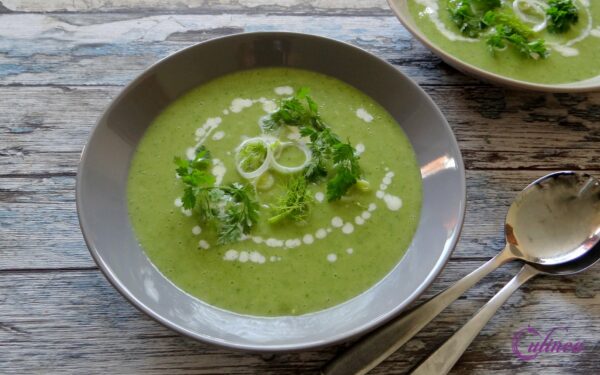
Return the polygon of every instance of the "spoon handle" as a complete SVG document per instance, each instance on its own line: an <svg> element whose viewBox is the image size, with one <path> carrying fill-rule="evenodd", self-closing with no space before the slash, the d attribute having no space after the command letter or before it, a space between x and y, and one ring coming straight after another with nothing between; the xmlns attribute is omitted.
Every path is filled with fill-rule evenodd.
<svg viewBox="0 0 600 375"><path fill-rule="evenodd" d="M414 370L411 374L414 375L447 374L452 368L478 334L500 307L520 286L540 272L531 266L526 264L513 279L512 279L489 301L461 328L449 339Z"/></svg>
<svg viewBox="0 0 600 375"><path fill-rule="evenodd" d="M346 351L328 363L320 372L325 375L336 375L365 374L391 355L409 340L448 306L484 277L504 263L515 258L507 246L503 251L450 287L390 323L385 325L356 342Z"/></svg>

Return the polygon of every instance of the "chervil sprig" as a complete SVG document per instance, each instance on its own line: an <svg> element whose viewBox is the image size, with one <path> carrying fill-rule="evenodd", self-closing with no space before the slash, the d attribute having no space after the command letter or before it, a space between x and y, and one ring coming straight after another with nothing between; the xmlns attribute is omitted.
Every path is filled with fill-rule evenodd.
<svg viewBox="0 0 600 375"><path fill-rule="evenodd" d="M549 54L544 39L533 39L534 34L533 30L514 17L507 14L493 11L488 11L483 18L483 22L487 25L494 28L492 33L488 36L486 42L491 51L501 50L510 45L517 49L522 55L535 60L542 58L546 58Z"/></svg>
<svg viewBox="0 0 600 375"><path fill-rule="evenodd" d="M482 31L488 27L482 20L482 15L491 10L501 6L501 0L448 0L448 9L451 19L458 27L462 34L472 38L478 37Z"/></svg>
<svg viewBox="0 0 600 375"><path fill-rule="evenodd" d="M254 188L250 185L235 183L225 186L214 186L215 177L208 171L212 163L210 153L205 147L201 146L196 151L196 157L192 160L186 160L175 156L174 162L177 166L176 172L185 186L182 200L184 209L196 210L203 221L212 223L216 226L219 244L223 244L238 241L246 234L250 232L251 228L258 220L259 206L254 196Z"/></svg>
<svg viewBox="0 0 600 375"><path fill-rule="evenodd" d="M569 30L571 26L577 23L579 19L579 12L577 7L572 0L549 0L548 4L549 6L545 13L549 16L548 30L555 33L563 33Z"/></svg>
<svg viewBox="0 0 600 375"><path fill-rule="evenodd" d="M351 143L344 143L324 122L319 113L317 104L309 95L309 89L301 88L294 96L281 101L278 110L270 115L268 119L264 121L263 127L271 132L285 125L298 127L301 135L310 139L309 147L312 154L312 158L304 170L303 174L308 181L313 182L330 175L327 185L327 197L329 201L339 200L360 179L361 171L359 164L359 157Z"/></svg>

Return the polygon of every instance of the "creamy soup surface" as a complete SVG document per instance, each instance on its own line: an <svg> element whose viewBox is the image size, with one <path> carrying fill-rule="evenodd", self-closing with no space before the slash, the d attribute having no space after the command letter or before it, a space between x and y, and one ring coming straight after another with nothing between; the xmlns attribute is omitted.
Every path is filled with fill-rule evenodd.
<svg viewBox="0 0 600 375"><path fill-rule="evenodd" d="M412 18L422 33L432 42L446 52L462 61L497 74L520 80L536 83L547 84L570 83L600 76L600 8L600 1L592 0L572 0L577 10L577 22L559 32L553 31L551 19L547 11L551 5L550 0L500 0L501 6L493 11L513 18L530 30L529 41L543 40L548 53L547 58L530 58L525 56L513 44L506 42L506 48L491 49L487 42L489 37L495 32L495 25L485 28L477 37L473 37L462 31L452 19L452 6L463 3L475 6L476 0L462 2L458 0L408 0L408 5Z"/></svg>
<svg viewBox="0 0 600 375"><path fill-rule="evenodd" d="M381 280L400 260L410 244L418 223L422 196L421 176L411 145L400 127L390 115L371 98L337 79L312 72L286 68L267 68L244 71L219 78L190 91L168 106L148 128L136 151L130 167L128 186L128 208L136 236L152 263L179 288L209 304L239 313L263 316L300 315L334 306L360 294ZM368 181L369 189L351 188L342 199L332 202L326 200L326 180L307 185L313 202L305 223L286 220L269 223L274 203L285 191L287 182L292 176L269 170L267 183L255 192L260 205L259 220L241 240L233 243L218 244L214 226L202 221L197 211L182 208L183 183L175 172L174 156L193 159L197 145L204 145L211 153L211 171L217 184L224 185L232 183L257 184L242 177L236 168L236 151L244 140L262 135L261 118L276 110L283 99L293 95L301 88L308 88L323 119L339 137L351 143L359 155L363 180ZM289 125L276 134L281 143L305 144L311 141L299 134L296 128ZM277 155L282 165L296 165L306 159L300 148L288 147Z"/></svg>

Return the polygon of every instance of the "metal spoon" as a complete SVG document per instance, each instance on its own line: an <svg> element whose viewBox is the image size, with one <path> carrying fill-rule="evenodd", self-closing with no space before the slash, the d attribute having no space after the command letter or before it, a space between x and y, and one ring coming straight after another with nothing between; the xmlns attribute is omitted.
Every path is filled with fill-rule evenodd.
<svg viewBox="0 0 600 375"><path fill-rule="evenodd" d="M509 210L505 225L506 246L499 254L449 288L402 316L361 339L347 351L327 364L321 372L328 375L345 374L366 374L409 340L444 309L485 276L506 262L518 259L535 266L527 266L504 288L511 288L495 300L493 299L487 304L501 305L516 288L539 272L546 272L557 267L564 270L564 265L585 255L600 241L600 183L590 175L571 172L557 172L538 179L519 193ZM476 321L484 320L483 326L496 310L489 307ZM481 329L473 329L475 323L470 322L469 331L474 336L464 345L465 349ZM449 362L448 358L439 357L450 354L445 351L435 357L434 363ZM450 364L449 371L464 350L453 351L457 358ZM440 373L444 370L436 368L428 373ZM450 349L455 342L445 347Z"/></svg>
<svg viewBox="0 0 600 375"><path fill-rule="evenodd" d="M414 370L411 375L447 374L460 358L467 348L503 303L523 284L538 274L553 275L567 275L580 272L594 265L600 258L600 246L596 245L591 252L587 253L579 259L563 265L549 266L544 266L529 264L524 265L518 274L512 279L461 328Z"/></svg>
<svg viewBox="0 0 600 375"><path fill-rule="evenodd" d="M538 258L537 262L524 265L520 272L472 317L468 322L412 372L413 375L447 374L462 355L466 349L503 303L523 284L538 274L555 275L566 275L580 272L590 267L600 259L600 248L597 244L600 238L600 188L598 182L592 178L585 180L575 178L579 175L571 175L571 178L560 177L553 181L545 181L516 203L515 209L510 211L507 220L507 233L512 233L510 244ZM554 265L546 265L545 259L572 259L571 253L578 255L577 259Z"/></svg>

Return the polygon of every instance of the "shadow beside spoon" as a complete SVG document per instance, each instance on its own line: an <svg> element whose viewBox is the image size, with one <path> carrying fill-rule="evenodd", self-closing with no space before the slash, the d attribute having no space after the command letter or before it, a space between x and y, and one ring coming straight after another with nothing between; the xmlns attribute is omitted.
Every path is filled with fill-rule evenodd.
<svg viewBox="0 0 600 375"><path fill-rule="evenodd" d="M344 374L365 374L391 355L462 294L485 276L506 262L517 259L527 262L519 273L444 344L414 370L413 374L443 374L448 373L469 345L501 305L524 283L538 274L563 275L581 272L600 260L600 182L587 174L565 171L553 173L536 180L517 195L507 214L505 228L506 246L499 254L446 290L360 340L324 367L322 373L327 375Z"/></svg>

